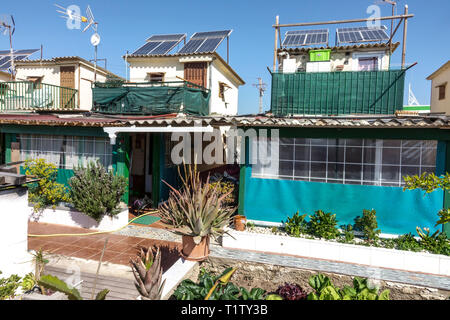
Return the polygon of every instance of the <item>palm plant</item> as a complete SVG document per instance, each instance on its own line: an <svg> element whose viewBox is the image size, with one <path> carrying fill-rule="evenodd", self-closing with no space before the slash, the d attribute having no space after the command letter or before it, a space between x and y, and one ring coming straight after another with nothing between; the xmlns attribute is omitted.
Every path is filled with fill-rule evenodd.
<svg viewBox="0 0 450 320"><path fill-rule="evenodd" d="M141 247L138 257L134 260L130 259L132 270L136 281L135 285L142 298L146 300L160 300L165 281L165 280L161 283L162 278L161 257L161 253L158 247L154 257L151 247L145 249Z"/></svg>
<svg viewBox="0 0 450 320"><path fill-rule="evenodd" d="M169 199L159 206L162 222L171 225L175 228L174 232L184 235L193 237L196 244L200 243L201 239L206 236L212 235L215 237L224 233L224 227L230 224L232 215L237 208L225 205L225 200L233 190L222 193L219 184L212 185L208 176L205 182L201 181L199 173L196 166L188 166L184 165L184 177L180 172L180 167L178 170L182 183L182 188L178 190L163 180L163 181L170 189Z"/></svg>

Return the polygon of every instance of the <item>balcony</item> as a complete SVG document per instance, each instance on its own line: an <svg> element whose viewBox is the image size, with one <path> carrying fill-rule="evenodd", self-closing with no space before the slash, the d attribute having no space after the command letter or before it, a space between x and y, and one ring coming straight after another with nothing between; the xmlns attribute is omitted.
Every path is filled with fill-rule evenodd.
<svg viewBox="0 0 450 320"><path fill-rule="evenodd" d="M208 115L209 111L209 107L210 91L202 87L186 81L174 81L170 82L123 83L95 83L93 89L93 111L101 113L112 114L156 115L162 114L177 113L181 112L194 115Z"/></svg>
<svg viewBox="0 0 450 320"><path fill-rule="evenodd" d="M405 70L390 70L388 71L333 72L309 73L305 72L289 73L272 73L271 112L276 115L333 115L356 114L393 114L398 110L403 110Z"/></svg>
<svg viewBox="0 0 450 320"><path fill-rule="evenodd" d="M40 111L52 111L73 110L79 108L78 103L78 90L44 83L37 83L26 81L17 81L13 82L0 82L0 112Z"/></svg>

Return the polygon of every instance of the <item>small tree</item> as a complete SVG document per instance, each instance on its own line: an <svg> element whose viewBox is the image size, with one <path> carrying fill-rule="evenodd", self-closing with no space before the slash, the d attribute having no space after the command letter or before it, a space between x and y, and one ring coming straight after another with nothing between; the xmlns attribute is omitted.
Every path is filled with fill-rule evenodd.
<svg viewBox="0 0 450 320"><path fill-rule="evenodd" d="M89 163L86 168L80 167L74 168L74 175L69 182L71 189L70 193L73 205L79 210L99 222L105 215L112 217L120 212L118 208L121 197L125 194L127 185L127 180L124 176L114 175L112 171L107 171L98 161Z"/></svg>
<svg viewBox="0 0 450 320"><path fill-rule="evenodd" d="M32 160L26 160L24 167L26 175L34 176L40 180L35 183L28 184L29 190L29 202L33 205L35 213L46 208L44 207L51 206L55 207L58 203L70 201L67 188L62 184L56 183L57 175L57 169L55 165L51 163L47 163L44 159L36 159Z"/></svg>
<svg viewBox="0 0 450 320"><path fill-rule="evenodd" d="M355 218L355 230L363 232L363 237L370 243L377 241L381 232L378 227L376 216L376 210L363 210L363 216L361 217L359 216Z"/></svg>

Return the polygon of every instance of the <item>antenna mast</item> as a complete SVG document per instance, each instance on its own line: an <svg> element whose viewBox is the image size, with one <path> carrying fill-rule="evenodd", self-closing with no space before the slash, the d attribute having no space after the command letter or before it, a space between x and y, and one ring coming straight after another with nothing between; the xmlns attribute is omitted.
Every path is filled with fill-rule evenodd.
<svg viewBox="0 0 450 320"><path fill-rule="evenodd" d="M262 78L258 78L258 82L257 84L253 84L253 86L257 88L259 92L259 114L262 114L263 112L263 97L264 93L266 90L266 84L262 82Z"/></svg>
<svg viewBox="0 0 450 320"><path fill-rule="evenodd" d="M408 105L411 106L419 106L420 104L414 94L412 90L411 83L409 84L409 88Z"/></svg>

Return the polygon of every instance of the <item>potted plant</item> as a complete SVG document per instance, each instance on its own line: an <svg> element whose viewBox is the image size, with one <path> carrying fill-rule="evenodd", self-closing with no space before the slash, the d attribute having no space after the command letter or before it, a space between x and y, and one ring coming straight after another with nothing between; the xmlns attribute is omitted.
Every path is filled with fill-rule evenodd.
<svg viewBox="0 0 450 320"><path fill-rule="evenodd" d="M244 231L246 226L247 220L245 216L239 215L235 215L233 218L233 219L235 230L240 231Z"/></svg>
<svg viewBox="0 0 450 320"><path fill-rule="evenodd" d="M197 261L202 261L206 259L209 254L209 247L210 235L216 237L224 233L224 227L230 224L232 215L235 211L236 207L229 206L224 204L224 200L232 190L225 193L220 192L218 186L212 187L208 176L205 182L201 182L200 175L196 166L188 166L184 165L184 177L180 172L180 168L178 169L182 184L180 190L175 188L163 180L164 183L170 188L169 199L165 202L159 205L162 222L170 225L174 227L174 232L182 235L182 255L186 260Z"/></svg>

